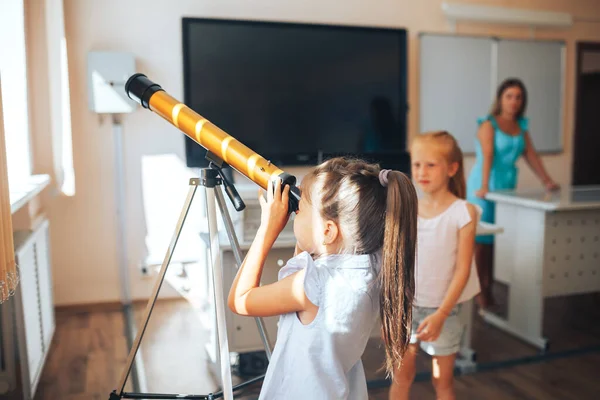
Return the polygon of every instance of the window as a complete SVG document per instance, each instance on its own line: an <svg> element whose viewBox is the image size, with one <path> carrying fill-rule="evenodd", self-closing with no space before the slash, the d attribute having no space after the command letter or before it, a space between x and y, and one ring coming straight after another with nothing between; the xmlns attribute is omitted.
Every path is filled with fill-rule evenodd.
<svg viewBox="0 0 600 400"><path fill-rule="evenodd" d="M64 36L61 41L61 81L62 85L61 90L62 120L62 143L61 160L63 171L63 180L61 190L66 196L73 196L75 193L75 177L73 163L72 134L71 125L69 76L68 69L67 48L66 39Z"/></svg>
<svg viewBox="0 0 600 400"><path fill-rule="evenodd" d="M15 185L28 178L31 174L30 138L28 116L28 101L27 70L25 42L24 6L22 0L14 0L10 1L0 1L0 76L2 80L2 89L4 124L6 142L9 186Z"/></svg>

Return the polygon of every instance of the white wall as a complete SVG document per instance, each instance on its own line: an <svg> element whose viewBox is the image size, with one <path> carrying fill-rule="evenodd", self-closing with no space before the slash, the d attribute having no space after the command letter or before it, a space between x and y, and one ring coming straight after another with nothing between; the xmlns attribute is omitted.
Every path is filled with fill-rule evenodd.
<svg viewBox="0 0 600 400"><path fill-rule="evenodd" d="M410 32L409 55L409 99L411 106L409 121L410 136L417 132L418 110L418 45L417 34L421 31L446 32L450 29L440 10L441 0L308 0L295 2L276 0L178 0L174 1L110 0L64 0L65 24L68 44L71 90L74 161L77 191L75 197L60 197L52 199L51 212L55 297L58 304L90 303L119 300L119 291L115 237L112 133L109 119L99 117L87 109L86 54L94 50L127 51L135 54L139 71L145 73L175 97L183 99L181 33L181 18L185 16L235 18L377 26L406 27ZM123 118L126 156L127 221L130 231L127 240L134 296L139 298L148 296L153 281L138 280L137 266L144 255L144 240L145 232L141 183L141 160L143 155L162 154L175 154L183 159L184 151L183 135L169 124L146 110L139 110ZM552 177L563 183L568 183L571 169L575 40L600 40L600 23L577 23L572 29L540 31L536 37L566 40L568 57L563 154L544 158ZM577 16L600 19L600 9L596 0L580 0L567 2L559 0L498 0L492 1L472 0L468 2L570 12ZM458 33L502 35L508 37L529 38L529 29L459 24ZM538 185L536 181L526 168L522 168L520 186ZM37 155L41 165L49 165L41 151ZM303 170L289 170L302 175ZM44 133L37 131L41 141ZM473 163L468 159L467 168Z"/></svg>

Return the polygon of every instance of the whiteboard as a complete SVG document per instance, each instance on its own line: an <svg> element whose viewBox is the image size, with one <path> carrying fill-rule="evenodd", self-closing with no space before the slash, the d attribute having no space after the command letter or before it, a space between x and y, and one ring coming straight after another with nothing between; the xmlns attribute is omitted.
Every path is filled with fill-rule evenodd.
<svg viewBox="0 0 600 400"><path fill-rule="evenodd" d="M515 77L522 79L528 89L529 103L526 115L530 121L530 133L536 149L543 152L557 152L562 150L562 122L564 75L564 42L554 42L507 40L488 37L475 37L425 33L420 35L419 114L419 131L446 130L454 135L464 153L474 153L478 118L487 115L492 104L497 87L504 78Z"/></svg>
<svg viewBox="0 0 600 400"><path fill-rule="evenodd" d="M557 152L562 150L562 132L563 90L564 42L555 42L500 40L498 44L498 57L497 78L498 84L508 77L517 77L523 81L528 93L528 103L526 115L529 119L529 132L536 150L546 152Z"/></svg>
<svg viewBox="0 0 600 400"><path fill-rule="evenodd" d="M435 130L446 130L455 136L464 152L473 152L474 148L477 128L477 118L487 114L492 96L492 80L490 72L492 67L492 41L487 38L464 37L443 35L422 35L420 42L420 133Z"/></svg>

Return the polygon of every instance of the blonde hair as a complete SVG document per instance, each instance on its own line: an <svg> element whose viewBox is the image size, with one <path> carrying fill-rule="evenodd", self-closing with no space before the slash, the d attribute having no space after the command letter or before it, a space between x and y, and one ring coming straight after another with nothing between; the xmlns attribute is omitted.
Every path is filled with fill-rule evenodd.
<svg viewBox="0 0 600 400"><path fill-rule="evenodd" d="M448 164L457 163L458 167L456 172L450 179L448 188L457 198L466 199L466 183L464 174L463 157L462 151L459 146L455 138L448 131L435 131L421 134L414 139L411 147L418 143L433 143L442 148L447 160Z"/></svg>

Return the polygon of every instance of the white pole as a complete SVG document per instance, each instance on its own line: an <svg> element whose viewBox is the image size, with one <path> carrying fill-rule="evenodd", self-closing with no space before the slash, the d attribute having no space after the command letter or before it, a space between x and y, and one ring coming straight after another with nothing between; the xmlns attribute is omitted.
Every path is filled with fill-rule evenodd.
<svg viewBox="0 0 600 400"><path fill-rule="evenodd" d="M231 375L229 350L226 326L224 297L223 288L223 276L219 245L215 199L215 188L208 187L205 189L206 197L206 205L209 230L210 249L212 270L213 291L215 299L218 338L219 346L219 355L218 360L221 371L222 387L225 400L233 400L232 380Z"/></svg>

